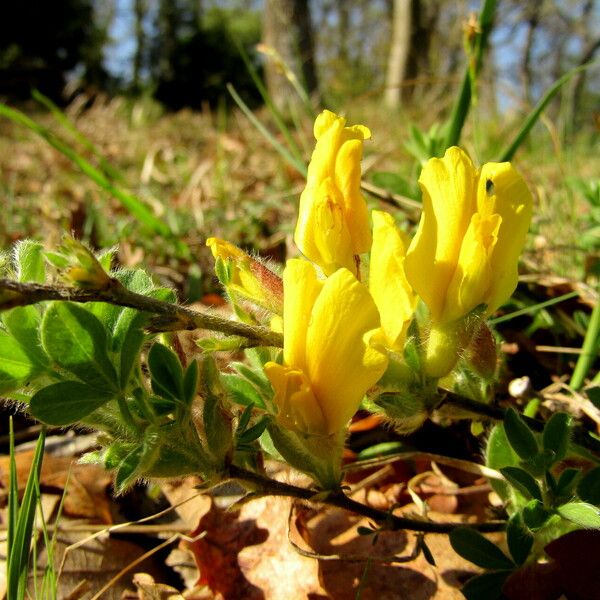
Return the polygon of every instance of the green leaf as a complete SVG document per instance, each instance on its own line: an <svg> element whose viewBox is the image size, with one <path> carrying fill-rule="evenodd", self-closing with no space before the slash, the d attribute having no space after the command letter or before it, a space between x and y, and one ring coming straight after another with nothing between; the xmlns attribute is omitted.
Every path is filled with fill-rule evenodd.
<svg viewBox="0 0 600 600"><path fill-rule="evenodd" d="M486 448L486 466L498 470L507 466L516 466L520 463L518 456L514 451L511 446L506 435L503 425L495 425L492 429L489 435ZM496 493L505 500L508 500L510 493L510 488L506 482L495 479L490 479L490 484Z"/></svg>
<svg viewBox="0 0 600 600"><path fill-rule="evenodd" d="M581 470L577 468L566 468L560 475L557 482L556 491L559 496L570 496L572 493L578 476L581 472ZM581 499L586 501L590 501L589 499L580 497ZM591 502L594 504L597 502Z"/></svg>
<svg viewBox="0 0 600 600"><path fill-rule="evenodd" d="M536 480L526 471L518 467L505 467L500 469L501 474L528 499L534 498L542 502L542 492Z"/></svg>
<svg viewBox="0 0 600 600"><path fill-rule="evenodd" d="M577 493L580 499L588 503L595 505L600 505L600 466L597 466L586 473L581 479L577 487Z"/></svg>
<svg viewBox="0 0 600 600"><path fill-rule="evenodd" d="M47 353L58 366L75 375L88 384L104 388L116 389L116 372L108 356L107 349L108 340L105 328L97 317L84 308L73 303L67 302L53 302L43 317L41 334L42 344Z"/></svg>
<svg viewBox="0 0 600 600"><path fill-rule="evenodd" d="M120 356L119 363L119 382L121 390L126 390L135 365L139 363L139 357L141 348L147 336L144 332L143 328L148 318L147 313L140 312L136 310L127 308L121 312L115 324L112 340L113 346L113 351L119 352Z"/></svg>
<svg viewBox="0 0 600 600"><path fill-rule="evenodd" d="M481 534L472 528L466 527L460 527L450 532L450 542L453 548L459 555L480 567L487 569L512 569L515 565L500 549Z"/></svg>
<svg viewBox="0 0 600 600"><path fill-rule="evenodd" d="M261 436L268 426L271 420L270 417L265 416L261 419L254 425L243 432L238 438L238 443L243 444L248 444L256 440Z"/></svg>
<svg viewBox="0 0 600 600"><path fill-rule="evenodd" d="M226 287L230 284L232 277L231 259L225 260L218 255L215 260L214 268L217 278L222 286Z"/></svg>
<svg viewBox="0 0 600 600"><path fill-rule="evenodd" d="M516 411L512 408L508 408L505 415L503 423L507 438L511 446L520 457L525 460L533 458L537 455L539 450L537 442L533 433Z"/></svg>
<svg viewBox="0 0 600 600"><path fill-rule="evenodd" d="M17 273L16 273L18 281L27 282L45 283L45 265L43 247L41 243L30 240L24 240L17 243L15 247L15 258Z"/></svg>
<svg viewBox="0 0 600 600"><path fill-rule="evenodd" d="M429 564L435 567L437 566L435 559L431 551L424 538L422 538L420 543L422 552L424 557Z"/></svg>
<svg viewBox="0 0 600 600"><path fill-rule="evenodd" d="M136 448L123 459L118 466L115 478L115 490L117 494L123 493L138 477L138 471L142 459L143 447L140 446Z"/></svg>
<svg viewBox="0 0 600 600"><path fill-rule="evenodd" d="M223 374L221 380L227 393L232 401L243 406L253 405L259 408L265 408L265 404L261 395L251 383L245 379L237 375L229 374Z"/></svg>
<svg viewBox="0 0 600 600"><path fill-rule="evenodd" d="M62 381L43 388L34 394L30 403L30 411L35 418L45 423L56 426L67 425L80 421L114 397L114 392L106 388L100 388L76 381Z"/></svg>
<svg viewBox="0 0 600 600"><path fill-rule="evenodd" d="M34 366L31 362L27 354L16 340L5 332L0 330L0 392L6 392L18 389L31 377L35 370Z"/></svg>
<svg viewBox="0 0 600 600"><path fill-rule="evenodd" d="M543 504L538 499L531 500L523 509L522 514L524 523L528 528L534 531L543 526L552 515L552 513L544 508Z"/></svg>
<svg viewBox="0 0 600 600"><path fill-rule="evenodd" d="M545 425L543 433L543 445L544 449L554 452L554 462L558 462L564 458L566 454L569 440L571 417L566 413L557 412L553 414Z"/></svg>
<svg viewBox="0 0 600 600"><path fill-rule="evenodd" d="M522 516L520 512L515 512L508 521L506 533L509 550L512 557L516 564L520 565L524 564L529 555L534 541L534 537L529 530L524 524Z"/></svg>
<svg viewBox="0 0 600 600"><path fill-rule="evenodd" d="M190 362L184 374L183 385L184 399L187 405L191 405L195 398L197 393L198 383L198 378L199 370L197 361L195 359Z"/></svg>
<svg viewBox="0 0 600 600"><path fill-rule="evenodd" d="M467 600L498 600L503 599L502 588L511 571L507 570L502 570L483 574L471 578L463 587L461 591Z"/></svg>
<svg viewBox="0 0 600 600"><path fill-rule="evenodd" d="M201 395L204 401L202 416L208 449L220 464L232 448L231 416L223 409L222 402L224 391L221 385L222 379L212 355L207 355L202 361L200 368Z"/></svg>
<svg viewBox="0 0 600 600"><path fill-rule="evenodd" d="M174 398L180 400L184 400L183 383L183 370L179 359L175 353L165 346L159 343L154 343L151 348L148 355L148 364L152 381L152 387L155 393L166 398Z"/></svg>
<svg viewBox="0 0 600 600"><path fill-rule="evenodd" d="M558 507L557 510L558 514L564 518L575 523L580 526L586 528L592 528L596 529L600 528L600 508L584 502L571 502Z"/></svg>
<svg viewBox="0 0 600 600"><path fill-rule="evenodd" d="M264 374L264 370L261 368L257 371L240 362L232 362L230 365L237 373L249 381L263 394L270 395L272 392L271 384Z"/></svg>
<svg viewBox="0 0 600 600"><path fill-rule="evenodd" d="M2 313L2 320L7 330L14 339L18 342L33 364L43 367L47 365L48 360L41 346L39 334L41 322L41 315L38 309L34 306L24 306L22 307L17 307Z"/></svg>

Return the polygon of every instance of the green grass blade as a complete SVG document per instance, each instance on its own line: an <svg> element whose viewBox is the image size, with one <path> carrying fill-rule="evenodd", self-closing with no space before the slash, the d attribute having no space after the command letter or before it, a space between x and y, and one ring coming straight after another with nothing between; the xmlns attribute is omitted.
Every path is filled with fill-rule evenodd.
<svg viewBox="0 0 600 600"><path fill-rule="evenodd" d="M28 567L28 562L31 545L32 533L38 499L36 484L40 476L46 432L45 427L40 434L36 447L29 475L21 504L19 508L7 562L7 597L13 600L19 600L25 597Z"/></svg>
<svg viewBox="0 0 600 600"><path fill-rule="evenodd" d="M585 335L581 353L578 358L577 362L570 381L570 387L574 390L579 390L583 385L585 378L598 355L598 347L600 336L600 301L597 300L592 313L588 328ZM599 378L597 374L594 383Z"/></svg>
<svg viewBox="0 0 600 600"><path fill-rule="evenodd" d="M587 63L571 70L560 78L550 87L539 101L526 119L513 140L501 153L498 162L503 162L510 161L533 127L549 103L564 84L568 81L576 74L588 68L593 64L597 64L598 60L593 63Z"/></svg>
<svg viewBox="0 0 600 600"><path fill-rule="evenodd" d="M11 550L14 546L14 539L16 526L18 519L19 508L18 501L18 488L17 473L14 443L14 439L13 420L11 415L9 422L9 461L9 484L7 516L8 523L7 532L7 555L10 556Z"/></svg>
<svg viewBox="0 0 600 600"><path fill-rule="evenodd" d="M302 162L302 154L289 129L285 122L281 113L275 105L262 80L255 68L252 64L243 46L238 42L238 50L253 81L272 117L276 125L285 139L291 154L300 162Z"/></svg>
<svg viewBox="0 0 600 600"><path fill-rule="evenodd" d="M448 123L444 150L459 143L463 127L471 106L473 87L477 76L481 68L483 58L493 23L496 6L496 0L483 0L478 23L479 31L473 49L473 53L466 68L461 87Z"/></svg>
<svg viewBox="0 0 600 600"><path fill-rule="evenodd" d="M307 169L303 162L294 157L266 128L256 117L238 94L233 85L227 83L227 89L238 106L255 127L282 157L286 162L304 176L307 174Z"/></svg>
<svg viewBox="0 0 600 600"><path fill-rule="evenodd" d="M26 127L39 136L79 167L83 173L103 189L119 200L132 216L155 232L166 237L175 237L168 226L158 218L136 197L115 186L105 175L46 128L40 125L28 117L24 113L0 103L0 114L17 123Z"/></svg>
<svg viewBox="0 0 600 600"><path fill-rule="evenodd" d="M550 300L524 308L499 317L489 320L490 325L496 325L500 323L505 322L517 317L524 315L532 314L542 309L579 296L579 292L571 292Z"/></svg>
<svg viewBox="0 0 600 600"><path fill-rule="evenodd" d="M109 164L98 148L94 145L92 141L84 135L61 109L49 98L37 90L32 90L32 97L49 111L63 128L70 132L79 143L99 160L101 169L112 179L123 183L123 177L120 171Z"/></svg>

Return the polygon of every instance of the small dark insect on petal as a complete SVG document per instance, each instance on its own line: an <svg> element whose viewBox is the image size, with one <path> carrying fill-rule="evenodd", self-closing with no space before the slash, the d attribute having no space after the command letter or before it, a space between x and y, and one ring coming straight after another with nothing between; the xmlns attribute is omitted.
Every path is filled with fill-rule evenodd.
<svg viewBox="0 0 600 600"><path fill-rule="evenodd" d="M493 195L494 193L494 184L492 180L487 178L485 186L486 188L486 193L489 195Z"/></svg>

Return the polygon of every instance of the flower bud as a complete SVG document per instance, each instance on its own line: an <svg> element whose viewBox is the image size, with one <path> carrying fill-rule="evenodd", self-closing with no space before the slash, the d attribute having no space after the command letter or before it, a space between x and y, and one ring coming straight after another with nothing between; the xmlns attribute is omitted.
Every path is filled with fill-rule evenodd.
<svg viewBox="0 0 600 600"><path fill-rule="evenodd" d="M283 286L281 278L263 264L236 246L222 239L211 237L205 243L210 247L217 264L216 272L221 282L231 294L246 299L274 313L281 314L283 307Z"/></svg>
<svg viewBox="0 0 600 600"><path fill-rule="evenodd" d="M326 275L331 275L336 269L344 267L357 275L357 256L368 251L371 245L371 236L366 203L360 191L362 147L363 141L371 136L370 130L361 124L345 128L346 119L326 110L317 117L314 127L314 134L317 141L308 169L307 183L300 199L299 216L294 238L298 247L305 256L319 266Z"/></svg>

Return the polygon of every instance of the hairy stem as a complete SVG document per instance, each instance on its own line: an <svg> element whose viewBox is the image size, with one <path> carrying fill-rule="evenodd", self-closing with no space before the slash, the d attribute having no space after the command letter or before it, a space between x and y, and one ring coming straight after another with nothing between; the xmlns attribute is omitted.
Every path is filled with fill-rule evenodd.
<svg viewBox="0 0 600 600"><path fill-rule="evenodd" d="M226 319L210 313L202 312L139 294L128 290L117 279L110 279L110 284L101 289L88 289L17 282L9 279L0 279L0 311L45 301L102 302L132 308L159 316L148 326L151 331L160 331L204 329L245 338L253 345L282 347L283 343L282 335L260 326L254 326Z"/></svg>

